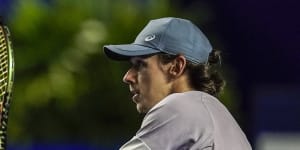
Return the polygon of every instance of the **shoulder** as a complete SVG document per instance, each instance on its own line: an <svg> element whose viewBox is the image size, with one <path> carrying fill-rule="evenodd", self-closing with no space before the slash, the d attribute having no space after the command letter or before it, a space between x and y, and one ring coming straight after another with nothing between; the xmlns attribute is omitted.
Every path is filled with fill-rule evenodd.
<svg viewBox="0 0 300 150"><path fill-rule="evenodd" d="M151 113L152 111L166 107L174 107L178 106L178 105L182 107L186 105L194 104L195 103L199 104L202 103L203 99L208 99L215 98L210 95L206 93L199 91L187 91L189 92L178 93L174 93L169 95L163 99L157 104L149 111Z"/></svg>
<svg viewBox="0 0 300 150"><path fill-rule="evenodd" d="M143 120L142 125L136 136L143 140L149 147L153 147L157 149L164 149L164 146L178 147L186 144L188 145L197 141L205 145L212 140L213 128L213 123L209 114L202 102L202 92L190 92L186 93L178 93L172 94L168 96L150 110L146 115ZM191 143L187 142L190 141Z"/></svg>
<svg viewBox="0 0 300 150"><path fill-rule="evenodd" d="M219 100L218 99L204 92L198 91L187 91L189 92L177 93L171 94L165 98L151 109L149 112L149 114L153 112L154 111L173 111L184 114L188 114L188 113L196 111L197 112L202 111L200 110L206 111L206 107L205 104L209 101L217 102L218 104Z"/></svg>
<svg viewBox="0 0 300 150"><path fill-rule="evenodd" d="M206 101L218 101L216 98L206 93L199 91L190 91L188 92L171 94L165 98L157 104L146 114L145 119L153 117L156 117L156 119L161 119L165 120L165 117L170 118L170 116L185 117L189 117L187 118L185 119L191 119L190 117L199 117L200 114L205 115L207 114Z"/></svg>
<svg viewBox="0 0 300 150"><path fill-rule="evenodd" d="M141 130L143 131L147 131L158 128L162 126L172 126L172 128L176 127L180 129L180 128L184 128L187 124L191 127L196 127L194 128L202 127L206 127L211 128L213 123L211 117L210 113L207 108L204 101L211 98L208 94L202 92L194 91L190 91L192 92L178 93L172 94L168 96L155 106L146 114L142 123Z"/></svg>

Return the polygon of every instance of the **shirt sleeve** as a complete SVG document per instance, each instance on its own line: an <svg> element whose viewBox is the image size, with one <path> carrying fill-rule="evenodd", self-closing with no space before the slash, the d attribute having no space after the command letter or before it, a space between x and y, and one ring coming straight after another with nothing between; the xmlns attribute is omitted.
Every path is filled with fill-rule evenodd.
<svg viewBox="0 0 300 150"><path fill-rule="evenodd" d="M152 150L145 144L147 143L145 143L140 139L136 137L133 137L133 138L121 147L120 150Z"/></svg>

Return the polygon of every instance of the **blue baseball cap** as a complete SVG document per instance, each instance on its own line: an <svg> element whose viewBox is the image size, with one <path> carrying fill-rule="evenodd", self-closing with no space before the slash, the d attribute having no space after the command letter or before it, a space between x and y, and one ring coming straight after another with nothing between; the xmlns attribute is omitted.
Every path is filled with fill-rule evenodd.
<svg viewBox="0 0 300 150"><path fill-rule="evenodd" d="M162 52L173 55L182 54L187 60L192 62L196 64L208 62L209 53L212 51L212 46L202 31L190 21L185 19L170 17L151 20L138 35L133 43L129 44L113 45L104 45L103 49L106 55L110 58L116 60L126 60L132 57L138 56L149 55Z"/></svg>

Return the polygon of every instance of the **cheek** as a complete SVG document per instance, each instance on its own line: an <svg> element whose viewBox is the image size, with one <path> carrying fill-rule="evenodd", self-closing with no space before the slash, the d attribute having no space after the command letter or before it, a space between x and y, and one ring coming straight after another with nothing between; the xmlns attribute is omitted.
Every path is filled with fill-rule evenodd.
<svg viewBox="0 0 300 150"><path fill-rule="evenodd" d="M166 83L166 82L165 78L161 72L153 72L153 73L142 76L141 75L140 81L142 81L141 89L143 90L145 98L149 98L151 102L153 100L155 101L157 98L157 96L162 95L160 94L165 93L166 87L165 89Z"/></svg>
<svg viewBox="0 0 300 150"><path fill-rule="evenodd" d="M137 78L138 82L138 84L141 91L142 92L145 94L146 94L148 90L149 93L150 88L151 90L152 84L151 80L152 80L150 75L147 73L142 72L142 74L141 72L138 76L138 80Z"/></svg>

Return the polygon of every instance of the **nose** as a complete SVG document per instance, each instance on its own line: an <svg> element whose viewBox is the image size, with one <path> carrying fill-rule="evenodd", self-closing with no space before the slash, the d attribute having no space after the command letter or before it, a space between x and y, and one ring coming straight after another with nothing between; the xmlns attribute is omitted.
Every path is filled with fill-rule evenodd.
<svg viewBox="0 0 300 150"><path fill-rule="evenodd" d="M123 82L127 84L132 84L136 82L136 73L133 71L135 70L129 69L126 74L125 74L123 78Z"/></svg>

